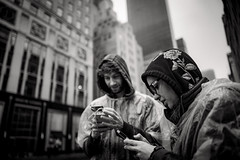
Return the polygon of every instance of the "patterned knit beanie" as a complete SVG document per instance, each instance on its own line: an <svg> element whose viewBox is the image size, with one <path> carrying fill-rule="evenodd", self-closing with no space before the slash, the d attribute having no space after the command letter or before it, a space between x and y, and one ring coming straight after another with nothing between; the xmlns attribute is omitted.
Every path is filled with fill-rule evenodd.
<svg viewBox="0 0 240 160"><path fill-rule="evenodd" d="M149 90L149 84L148 84L146 79L148 76L152 76L163 80L169 85L170 85L179 97L184 93L185 93L191 89L202 77L202 75L199 69L196 64L190 56L186 53L178 49L170 49L165 51L158 54L151 62L141 77L143 81Z"/></svg>

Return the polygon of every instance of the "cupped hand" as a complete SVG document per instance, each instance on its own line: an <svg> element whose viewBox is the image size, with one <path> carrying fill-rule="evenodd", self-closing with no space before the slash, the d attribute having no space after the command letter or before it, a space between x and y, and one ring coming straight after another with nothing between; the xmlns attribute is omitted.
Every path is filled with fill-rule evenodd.
<svg viewBox="0 0 240 160"><path fill-rule="evenodd" d="M101 117L102 123L107 126L113 129L119 129L123 128L123 123L124 123L119 113L117 112L112 108L104 107L106 108L103 108L102 112L104 113Z"/></svg>
<svg viewBox="0 0 240 160"><path fill-rule="evenodd" d="M137 157L142 160L147 160L149 159L151 154L156 146L154 146L150 144L147 142L136 140L134 140L126 138L124 141L124 149L128 149L127 150L135 152Z"/></svg>
<svg viewBox="0 0 240 160"><path fill-rule="evenodd" d="M100 136L100 133L105 132L109 130L110 130L112 129L102 123L91 123L91 136L94 138L96 138Z"/></svg>

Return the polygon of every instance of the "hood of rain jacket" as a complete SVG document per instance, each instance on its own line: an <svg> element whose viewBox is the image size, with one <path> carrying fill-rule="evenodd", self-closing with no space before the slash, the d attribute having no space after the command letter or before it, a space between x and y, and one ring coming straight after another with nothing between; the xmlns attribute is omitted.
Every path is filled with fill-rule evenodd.
<svg viewBox="0 0 240 160"><path fill-rule="evenodd" d="M100 69L102 65L108 61L112 62L116 68L118 68L119 71L124 79L126 85L125 88L125 93L124 97L130 97L134 94L135 90L132 85L131 79L130 76L127 65L123 59L118 55L114 54L110 54L105 57L104 58L100 64L98 68L99 69ZM111 93L104 80L104 77L101 76L98 71L97 78L97 83L99 88L110 97L113 97L113 95L111 95Z"/></svg>

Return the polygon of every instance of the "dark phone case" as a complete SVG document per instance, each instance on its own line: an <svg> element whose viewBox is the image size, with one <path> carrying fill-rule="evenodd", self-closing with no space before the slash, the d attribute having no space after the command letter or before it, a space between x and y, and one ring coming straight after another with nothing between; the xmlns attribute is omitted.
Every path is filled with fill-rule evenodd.
<svg viewBox="0 0 240 160"><path fill-rule="evenodd" d="M115 130L117 135L124 140L124 139L128 138L127 137L123 132L119 130Z"/></svg>

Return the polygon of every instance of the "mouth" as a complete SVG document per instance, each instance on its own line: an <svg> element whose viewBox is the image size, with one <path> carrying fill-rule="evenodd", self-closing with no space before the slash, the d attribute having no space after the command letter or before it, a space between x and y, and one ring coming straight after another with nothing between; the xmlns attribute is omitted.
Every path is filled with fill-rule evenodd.
<svg viewBox="0 0 240 160"><path fill-rule="evenodd" d="M111 89L114 93L114 91L118 91L119 89L119 87L111 87Z"/></svg>

